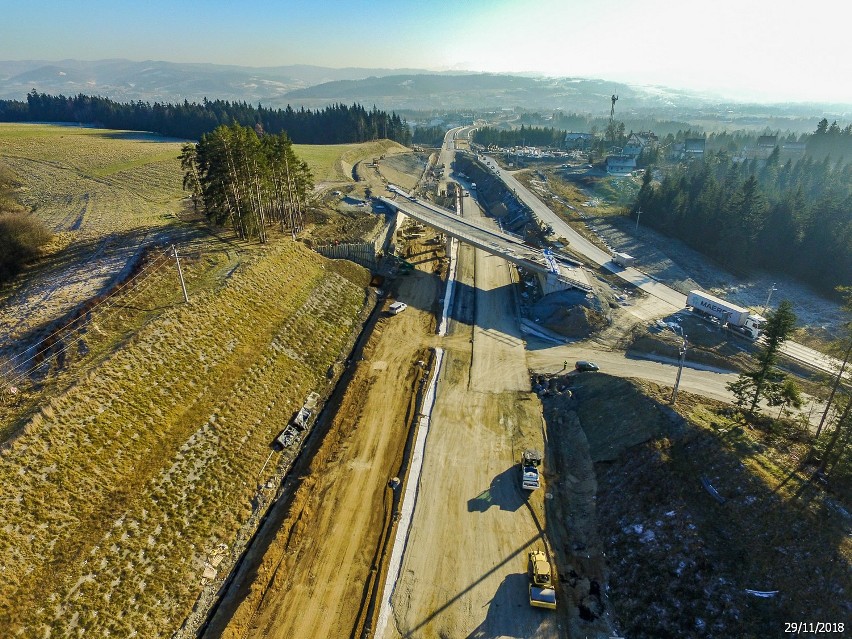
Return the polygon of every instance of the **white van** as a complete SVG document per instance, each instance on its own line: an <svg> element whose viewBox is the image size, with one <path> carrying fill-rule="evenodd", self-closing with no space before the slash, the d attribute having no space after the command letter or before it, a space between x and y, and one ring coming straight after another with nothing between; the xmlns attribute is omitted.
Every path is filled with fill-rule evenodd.
<svg viewBox="0 0 852 639"><path fill-rule="evenodd" d="M390 305L389 310L390 314L397 315L403 311L407 308L407 304L402 302L398 301Z"/></svg>

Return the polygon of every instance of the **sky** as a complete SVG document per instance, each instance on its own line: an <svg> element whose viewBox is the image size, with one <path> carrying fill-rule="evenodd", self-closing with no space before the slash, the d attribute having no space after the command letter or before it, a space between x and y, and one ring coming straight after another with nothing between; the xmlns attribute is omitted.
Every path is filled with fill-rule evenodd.
<svg viewBox="0 0 852 639"><path fill-rule="evenodd" d="M312 1L238 0L107 0L26 1L0 0L0 60L94 60L108 58L262 66L305 64L334 67L411 68L500 72L532 72L550 76L591 77L630 83L703 91L743 100L852 103L852 53L849 27L852 7L848 0L557 0L316 0Z"/></svg>

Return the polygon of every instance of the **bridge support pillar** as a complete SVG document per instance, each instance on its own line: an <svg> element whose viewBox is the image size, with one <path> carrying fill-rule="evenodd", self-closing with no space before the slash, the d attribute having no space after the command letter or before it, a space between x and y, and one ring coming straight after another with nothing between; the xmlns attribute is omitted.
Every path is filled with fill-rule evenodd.
<svg viewBox="0 0 852 639"><path fill-rule="evenodd" d="M537 275L543 296L553 293L573 288L572 285L562 280L557 275L549 272L545 274L539 272Z"/></svg>

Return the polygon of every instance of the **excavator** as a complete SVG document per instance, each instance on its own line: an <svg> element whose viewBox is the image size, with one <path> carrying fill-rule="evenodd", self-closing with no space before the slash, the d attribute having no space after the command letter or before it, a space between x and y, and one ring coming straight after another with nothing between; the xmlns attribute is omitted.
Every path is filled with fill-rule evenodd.
<svg viewBox="0 0 852 639"><path fill-rule="evenodd" d="M529 589L529 601L531 606L549 609L556 609L556 592L553 585L551 575L551 566L544 551L540 550L529 551L529 576L530 580Z"/></svg>

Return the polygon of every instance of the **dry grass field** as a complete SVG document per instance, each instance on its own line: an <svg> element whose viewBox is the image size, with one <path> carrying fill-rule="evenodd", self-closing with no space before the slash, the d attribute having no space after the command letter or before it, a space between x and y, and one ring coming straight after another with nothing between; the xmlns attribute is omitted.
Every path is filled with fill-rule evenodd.
<svg viewBox="0 0 852 639"><path fill-rule="evenodd" d="M85 235L102 235L133 229L160 226L179 212L182 195L182 178L178 158L182 142L144 133L106 130L72 126L21 124L2 124L0 128L0 159L21 181L20 197L24 205L35 210L45 223L56 231L76 230Z"/></svg>
<svg viewBox="0 0 852 639"><path fill-rule="evenodd" d="M395 142L388 140L377 140L359 144L325 145L294 145L294 149L299 158L306 162L311 169L316 184L343 182L352 182L352 169L359 161L385 155L411 152L407 148Z"/></svg>
<svg viewBox="0 0 852 639"><path fill-rule="evenodd" d="M271 442L310 391L326 391L326 371L341 354L365 301L364 280L356 283L332 271L326 261L298 244L284 243L253 254L220 288L195 293L191 303L172 305L132 336L126 345L92 367L65 391L42 404L12 443L2 448L3 527L0 531L0 627L29 636L163 636L165 629L175 630L190 611L202 585L203 565L220 543L230 546L256 505L258 488L277 472L273 463L261 474ZM152 277L174 277L167 270Z"/></svg>
<svg viewBox="0 0 852 639"><path fill-rule="evenodd" d="M16 379L18 393L0 393L0 637L163 637L179 631L204 592L215 591L252 532L296 450L272 453L271 443L311 391L326 392L334 380L369 302L366 270L330 261L287 239L277 237L266 247L238 242L185 216L178 154L182 143L145 134L48 125L0 125L0 163L16 177L18 198L58 234L47 256L0 293L0 356L16 355L23 343L35 343L83 303L91 306L81 317L86 321L61 331L52 350L31 365L31 376ZM318 176L334 174L350 181L353 163L396 145L382 142L331 148L301 147L297 150ZM183 303L174 262L163 255L172 241L179 246L191 302ZM104 301L96 299L133 265L138 275Z"/></svg>
<svg viewBox="0 0 852 639"><path fill-rule="evenodd" d="M39 124L0 124L0 168L16 182L15 193L25 208L33 211L57 236L46 252L50 253L12 285L0 290L0 370L4 361L20 361L27 346L54 330L56 321L109 288L120 275L151 246L174 242L181 244L189 238L209 235L202 226L182 222L186 202L178 156L183 142L146 133ZM318 181L330 176L351 181L351 167L360 160L382 153L401 152L404 148L387 140L356 145L298 146L297 152L310 166ZM235 261L241 249L230 246L228 260ZM9 429L0 424L0 435ZM214 250L223 250L219 242Z"/></svg>
<svg viewBox="0 0 852 639"><path fill-rule="evenodd" d="M182 205L183 194L178 154L182 143L147 134L55 125L1 124L0 129L0 166L16 181L16 194L22 205L33 212L57 235L49 256L27 272L12 286L0 291L0 359L20 356L20 350L46 331L55 320L105 290L129 261L138 256L143 247L161 240L174 231Z"/></svg>

